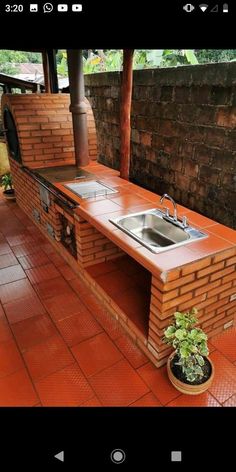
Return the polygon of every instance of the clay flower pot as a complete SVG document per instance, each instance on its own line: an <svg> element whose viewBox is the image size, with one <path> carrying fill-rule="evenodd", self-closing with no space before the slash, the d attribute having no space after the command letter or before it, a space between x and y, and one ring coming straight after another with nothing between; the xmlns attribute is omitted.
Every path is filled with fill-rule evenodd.
<svg viewBox="0 0 236 472"><path fill-rule="evenodd" d="M15 200L16 198L14 189L9 189L11 190L7 190L3 191L3 193L4 197L8 200Z"/></svg>
<svg viewBox="0 0 236 472"><path fill-rule="evenodd" d="M169 357L167 363L167 370L168 376L170 381L177 390L184 394L191 395L198 395L208 390L212 383L214 376L214 367L210 359L207 356L207 360L209 361L211 368L211 374L209 378L204 382L202 384L194 385L189 384L185 383L180 380L174 375L172 370L171 367L171 362L174 356L175 356L175 352L173 352Z"/></svg>

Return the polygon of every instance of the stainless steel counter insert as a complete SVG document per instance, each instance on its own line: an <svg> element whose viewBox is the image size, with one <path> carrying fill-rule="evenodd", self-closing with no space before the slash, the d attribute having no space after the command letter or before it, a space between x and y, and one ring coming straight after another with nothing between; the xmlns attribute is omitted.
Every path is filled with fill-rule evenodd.
<svg viewBox="0 0 236 472"><path fill-rule="evenodd" d="M64 184L64 186L80 197L84 199L104 195L115 193L119 192L118 191L97 180L91 180L89 181Z"/></svg>

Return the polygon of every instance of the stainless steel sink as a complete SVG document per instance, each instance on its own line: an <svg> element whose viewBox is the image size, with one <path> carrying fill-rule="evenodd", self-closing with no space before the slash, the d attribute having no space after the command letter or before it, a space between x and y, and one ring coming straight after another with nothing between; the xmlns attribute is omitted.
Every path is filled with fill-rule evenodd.
<svg viewBox="0 0 236 472"><path fill-rule="evenodd" d="M199 239L206 238L206 234L190 226L182 228L171 222L165 220L165 216L161 211L154 209L143 212L132 214L114 219L108 220L134 239L140 242L140 244L146 247L152 252L157 253L171 249L190 243Z"/></svg>
<svg viewBox="0 0 236 472"><path fill-rule="evenodd" d="M91 180L87 181L78 183L72 183L64 184L64 186L80 197L84 199L108 194L117 193L118 191L101 182L97 180Z"/></svg>

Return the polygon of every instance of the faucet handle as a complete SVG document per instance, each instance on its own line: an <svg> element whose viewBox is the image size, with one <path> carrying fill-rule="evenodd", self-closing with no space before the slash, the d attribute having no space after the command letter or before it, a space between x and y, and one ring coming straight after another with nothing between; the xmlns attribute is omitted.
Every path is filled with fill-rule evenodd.
<svg viewBox="0 0 236 472"><path fill-rule="evenodd" d="M186 216L183 216L182 219L182 223L184 227L187 227L188 225L188 220Z"/></svg>
<svg viewBox="0 0 236 472"><path fill-rule="evenodd" d="M164 207L165 212L165 216L167 217L171 216L169 214L169 208L168 207Z"/></svg>

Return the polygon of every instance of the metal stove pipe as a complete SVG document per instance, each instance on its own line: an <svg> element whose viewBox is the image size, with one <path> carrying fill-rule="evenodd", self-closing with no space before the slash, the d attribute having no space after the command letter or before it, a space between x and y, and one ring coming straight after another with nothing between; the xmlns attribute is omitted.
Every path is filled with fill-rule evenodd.
<svg viewBox="0 0 236 472"><path fill-rule="evenodd" d="M73 128L75 150L76 166L78 167L85 166L89 163L88 142L87 116L86 111L86 105L84 101L85 95L84 90L83 59L82 50L72 49L67 51L70 93L71 101L70 110L72 114Z"/></svg>

